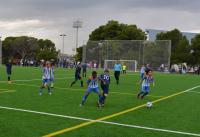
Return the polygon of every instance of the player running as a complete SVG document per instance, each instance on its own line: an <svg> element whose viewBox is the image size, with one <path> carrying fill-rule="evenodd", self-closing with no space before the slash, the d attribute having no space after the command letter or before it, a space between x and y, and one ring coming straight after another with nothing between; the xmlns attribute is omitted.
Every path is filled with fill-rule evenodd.
<svg viewBox="0 0 200 137"><path fill-rule="evenodd" d="M6 62L6 71L8 79L8 84L11 84L11 80L12 68L12 61L10 59L7 64Z"/></svg>
<svg viewBox="0 0 200 137"><path fill-rule="evenodd" d="M44 88L47 88L48 90L48 94L51 95L52 93L50 86L51 82L50 80L51 78L51 72L52 74L51 69L51 65L49 61L47 61L43 69L42 84L39 90L39 95L42 95L42 92Z"/></svg>
<svg viewBox="0 0 200 137"><path fill-rule="evenodd" d="M110 70L106 69L103 74L100 75L99 78L101 85L101 87L103 91L102 95L100 100L101 106L104 106L106 97L108 96L109 88L110 80L109 71Z"/></svg>
<svg viewBox="0 0 200 137"><path fill-rule="evenodd" d="M88 88L87 89L83 98L82 97L82 101L80 105L81 106L83 106L87 98L91 92L93 92L97 93L99 97L98 104L99 106L100 104L101 94L99 90L98 81L97 72L95 71L93 71L92 74L91 78L90 76L89 79L87 81Z"/></svg>
<svg viewBox="0 0 200 137"><path fill-rule="evenodd" d="M116 80L117 86L119 84L119 80L121 68L122 68L121 65L121 63L120 65L118 61L114 66L114 72L115 70L114 75Z"/></svg>
<svg viewBox="0 0 200 137"><path fill-rule="evenodd" d="M79 63L76 68L75 73L75 79L71 84L71 88L79 79L81 82L81 87L83 87L83 81L81 75L81 63Z"/></svg>
<svg viewBox="0 0 200 137"><path fill-rule="evenodd" d="M147 69L145 72L145 77L144 75L143 79L139 82L142 83L141 87L141 91L140 92L137 96L137 97L142 99L147 95L149 94L150 90L150 85L152 82L153 86L155 85L154 80L152 74L152 70Z"/></svg>

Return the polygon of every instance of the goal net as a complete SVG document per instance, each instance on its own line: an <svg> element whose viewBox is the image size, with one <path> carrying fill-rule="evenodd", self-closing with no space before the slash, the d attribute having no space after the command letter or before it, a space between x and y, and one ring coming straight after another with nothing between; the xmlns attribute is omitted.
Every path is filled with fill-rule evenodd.
<svg viewBox="0 0 200 137"><path fill-rule="evenodd" d="M138 63L136 68L140 68L143 65L150 64L151 68L155 70L159 70L157 69L164 63L165 67L169 67L170 66L171 46L171 41L169 40L145 41L147 40L105 40L101 41L88 41L83 47L82 62L90 63L94 63L95 62L99 68L103 68L104 66L105 60L134 60Z"/></svg>
<svg viewBox="0 0 200 137"><path fill-rule="evenodd" d="M104 69L113 69L115 64L118 62L119 64L124 65L126 66L126 70L128 71L132 71L136 72L137 70L137 61L135 60L105 60L104 63Z"/></svg>

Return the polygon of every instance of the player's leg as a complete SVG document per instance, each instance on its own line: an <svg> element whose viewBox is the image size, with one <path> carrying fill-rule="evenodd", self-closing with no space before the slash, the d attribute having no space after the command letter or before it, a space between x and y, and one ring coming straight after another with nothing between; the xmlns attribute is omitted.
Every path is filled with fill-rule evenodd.
<svg viewBox="0 0 200 137"><path fill-rule="evenodd" d="M119 84L120 71L117 71L117 84Z"/></svg>
<svg viewBox="0 0 200 137"><path fill-rule="evenodd" d="M48 94L51 95L52 94L51 87L51 81L49 80L47 80L47 84Z"/></svg>
<svg viewBox="0 0 200 137"><path fill-rule="evenodd" d="M81 87L83 87L83 82L82 77L77 78L79 79L81 83Z"/></svg>
<svg viewBox="0 0 200 137"><path fill-rule="evenodd" d="M102 96L100 90L99 92L99 88L95 88L93 89L96 94L97 92L98 98L98 106L100 107L102 103L101 102Z"/></svg>
<svg viewBox="0 0 200 137"><path fill-rule="evenodd" d="M75 76L75 80L71 83L71 87L77 82L78 78L79 77Z"/></svg>
<svg viewBox="0 0 200 137"><path fill-rule="evenodd" d="M8 71L7 73L7 77L8 83L11 83L11 71Z"/></svg>
<svg viewBox="0 0 200 137"><path fill-rule="evenodd" d="M39 95L42 95L42 92L46 85L46 80L44 80L46 79L42 80L42 85L40 87L39 91Z"/></svg>
<svg viewBox="0 0 200 137"><path fill-rule="evenodd" d="M142 100L146 95L150 94L149 93L150 87L148 86L145 87L145 92L144 93L141 97Z"/></svg>
<svg viewBox="0 0 200 137"><path fill-rule="evenodd" d="M119 82L119 76L118 71L115 71L114 74L116 81L117 85Z"/></svg>
<svg viewBox="0 0 200 137"><path fill-rule="evenodd" d="M145 87L143 86L142 85L141 90L137 95L137 98L139 98L143 95L145 91Z"/></svg>
<svg viewBox="0 0 200 137"><path fill-rule="evenodd" d="M54 79L51 79L50 84L50 88L52 94L54 87Z"/></svg>
<svg viewBox="0 0 200 137"><path fill-rule="evenodd" d="M85 68L85 78L87 74L86 75L87 71Z"/></svg>
<svg viewBox="0 0 200 137"><path fill-rule="evenodd" d="M106 98L108 95L108 90L109 90L108 86L105 86L103 92L101 99L101 103L103 107L104 106Z"/></svg>
<svg viewBox="0 0 200 137"><path fill-rule="evenodd" d="M92 89L90 88L88 88L85 93L82 99L82 101L80 105L81 106L83 106L87 99L87 98L92 91Z"/></svg>

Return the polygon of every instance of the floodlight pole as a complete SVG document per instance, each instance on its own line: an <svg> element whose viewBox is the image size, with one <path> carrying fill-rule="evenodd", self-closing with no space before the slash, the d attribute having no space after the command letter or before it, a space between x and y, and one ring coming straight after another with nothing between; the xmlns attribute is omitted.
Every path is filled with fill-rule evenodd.
<svg viewBox="0 0 200 137"><path fill-rule="evenodd" d="M78 42L78 36L79 28L83 27L82 26L82 22L78 20L76 21L74 21L73 24L73 28L77 29L76 30L76 48L75 46L76 50L75 48L75 54L77 54Z"/></svg>
<svg viewBox="0 0 200 137"><path fill-rule="evenodd" d="M2 64L2 46L1 35L0 38L0 67Z"/></svg>
<svg viewBox="0 0 200 137"><path fill-rule="evenodd" d="M62 52L64 55L64 42L65 36L68 36L66 34L62 34L59 36L61 36L63 41Z"/></svg>

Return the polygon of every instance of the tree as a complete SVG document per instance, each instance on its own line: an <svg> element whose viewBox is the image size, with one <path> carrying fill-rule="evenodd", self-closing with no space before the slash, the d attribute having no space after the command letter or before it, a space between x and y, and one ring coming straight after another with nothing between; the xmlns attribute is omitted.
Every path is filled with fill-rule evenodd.
<svg viewBox="0 0 200 137"><path fill-rule="evenodd" d="M36 60L39 60L37 61L44 59L44 60L48 60L52 59L57 60L58 52L57 50L56 52L56 49L55 44L51 41L47 39L46 40L40 39L39 39L37 43L38 43L38 48L36 52Z"/></svg>
<svg viewBox="0 0 200 137"><path fill-rule="evenodd" d="M80 61L81 62L82 61L82 57L83 47L79 47L78 49L77 47L77 53L75 57L76 59L76 61Z"/></svg>
<svg viewBox="0 0 200 137"><path fill-rule="evenodd" d="M146 37L145 32L144 32L135 25L119 24L119 22L118 21L110 20L112 21L107 21L109 22L105 25L100 26L92 32L89 36L89 40L93 41L106 40L142 40L146 39Z"/></svg>
<svg viewBox="0 0 200 137"><path fill-rule="evenodd" d="M175 29L170 31L164 32L160 32L162 33L157 34L156 39L159 40L171 40L171 64L177 63L181 63L185 62L189 63L190 50L189 42L186 37L182 35L182 33L177 29Z"/></svg>
<svg viewBox="0 0 200 137"><path fill-rule="evenodd" d="M22 59L31 59L38 60L38 61L42 59L48 60L52 59L57 60L58 51L56 51L56 49L55 45L52 41L48 40L38 39L31 37L23 36L19 36L21 37L7 37L3 42L3 58L4 62L9 59L7 58Z"/></svg>
<svg viewBox="0 0 200 137"><path fill-rule="evenodd" d="M200 64L200 34L197 34L199 35L195 35L197 36L193 38L191 42L191 51L190 54L191 52L190 61L192 65L196 64Z"/></svg>
<svg viewBox="0 0 200 137"><path fill-rule="evenodd" d="M34 56L34 55L38 47L37 43L37 39L32 37L22 36L20 37L18 37L14 39L13 43L12 47L11 45L13 51L14 51L18 54L19 54L22 59L29 58L35 57Z"/></svg>
<svg viewBox="0 0 200 137"><path fill-rule="evenodd" d="M24 58L22 59L26 58L30 58L34 57L35 52L38 46L37 43L37 39L32 37L22 36L20 37L7 37L3 42L3 54L4 62L9 58L14 58L19 59Z"/></svg>
<svg viewBox="0 0 200 137"><path fill-rule="evenodd" d="M94 41L111 40L142 40L146 39L146 37L145 32L144 32L135 25L129 25L121 23L121 25L118 21L110 20L112 21L108 21L108 23L104 25L100 26L93 31L91 33L89 36L89 40L87 43L87 49L92 47L97 50L94 51L97 51L102 50L99 48L98 50L95 46L94 48ZM112 43L113 47L112 49L116 51L121 52L119 51L123 49L121 49L115 44L119 44L117 43ZM82 57L81 48L79 53L79 51L78 50L76 57ZM95 55L96 60L100 57L99 52L97 52ZM98 45L98 41L96 44ZM89 56L91 55L86 55ZM113 49L114 48L116 49ZM82 58L81 59L82 61Z"/></svg>

